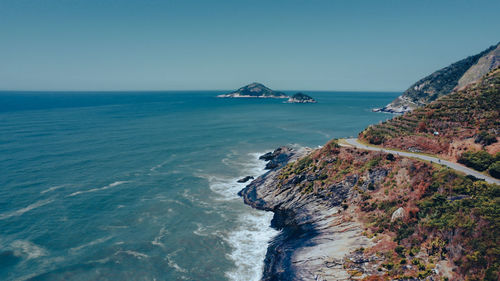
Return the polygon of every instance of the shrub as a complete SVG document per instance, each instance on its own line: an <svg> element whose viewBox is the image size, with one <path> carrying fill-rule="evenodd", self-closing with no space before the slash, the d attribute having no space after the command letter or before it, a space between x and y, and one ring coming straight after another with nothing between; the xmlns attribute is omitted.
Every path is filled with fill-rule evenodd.
<svg viewBox="0 0 500 281"><path fill-rule="evenodd" d="M381 157L376 157L368 161L366 165L367 169L371 169L377 166L381 160Z"/></svg>
<svg viewBox="0 0 500 281"><path fill-rule="evenodd" d="M370 143L372 144L379 145L383 143L386 140L387 136L383 132L374 130L373 129L369 129L366 133L365 136Z"/></svg>
<svg viewBox="0 0 500 281"><path fill-rule="evenodd" d="M492 155L485 151L471 152L473 151L468 151L464 153L463 153L459 159L458 162L479 171L483 171L487 169L493 162L494 158Z"/></svg>
<svg viewBox="0 0 500 281"><path fill-rule="evenodd" d="M494 177L498 179L500 179L500 161L496 161L491 165L490 166L488 170L489 174Z"/></svg>
<svg viewBox="0 0 500 281"><path fill-rule="evenodd" d="M487 146L496 142L497 142L496 136L485 131L481 131L476 137L475 139L475 143L479 143L485 146Z"/></svg>
<svg viewBox="0 0 500 281"><path fill-rule="evenodd" d="M395 159L394 155L390 153L388 155L387 153L386 159L390 161L394 161Z"/></svg>
<svg viewBox="0 0 500 281"><path fill-rule="evenodd" d="M399 245L397 247L396 245L395 251L397 254L404 257L404 253L405 249L403 246Z"/></svg>

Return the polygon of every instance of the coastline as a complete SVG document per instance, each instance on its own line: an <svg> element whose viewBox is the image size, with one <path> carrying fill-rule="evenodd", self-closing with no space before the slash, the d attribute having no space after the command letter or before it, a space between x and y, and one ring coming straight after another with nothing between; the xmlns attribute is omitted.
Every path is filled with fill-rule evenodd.
<svg viewBox="0 0 500 281"><path fill-rule="evenodd" d="M342 202L352 195L351 189L356 183L358 179L349 179L324 191L324 194L315 195L300 193L294 184L277 188L279 170L288 163L296 160L310 153L311 149L288 150L283 149L275 157L279 163L276 167L257 178L238 193L243 199L245 203L259 210L270 211L274 213L270 226L281 232L269 242L266 254L262 280L347 280L351 277L347 270L342 267L342 260L347 257L356 260L355 254L351 254L359 248L371 245L371 241L361 234L363 230L359 223L344 219L341 206ZM335 195L325 195L335 189ZM360 260L361 265L368 261Z"/></svg>

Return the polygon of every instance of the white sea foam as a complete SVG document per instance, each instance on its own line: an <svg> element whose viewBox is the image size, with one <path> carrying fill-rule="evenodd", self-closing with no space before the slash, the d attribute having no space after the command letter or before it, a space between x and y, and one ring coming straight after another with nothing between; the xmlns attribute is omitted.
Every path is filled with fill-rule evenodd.
<svg viewBox="0 0 500 281"><path fill-rule="evenodd" d="M24 257L29 260L30 259L32 259L47 255L47 250L42 247L35 244L29 241L25 240L15 240L10 245L16 256Z"/></svg>
<svg viewBox="0 0 500 281"><path fill-rule="evenodd" d="M58 186L53 186L47 189L40 192L40 194L44 194L45 193L54 191L63 187L67 185L56 185Z"/></svg>
<svg viewBox="0 0 500 281"><path fill-rule="evenodd" d="M152 172L156 172L157 170L162 168L167 164L173 161L173 160L176 156L176 154L172 154L170 155L169 155L168 159L160 163L149 169L151 173ZM181 171L169 171L169 173L178 173Z"/></svg>
<svg viewBox="0 0 500 281"><path fill-rule="evenodd" d="M105 237L97 239L85 244L83 244L77 247L71 248L70 251L78 251L84 248L95 245L105 242L112 238L111 236L107 236L109 237Z"/></svg>
<svg viewBox="0 0 500 281"><path fill-rule="evenodd" d="M169 266L175 269L176 271L184 273L188 271L187 270L181 267L174 261L173 256L175 256L179 250L177 250L167 255L166 258L167 261Z"/></svg>
<svg viewBox="0 0 500 281"><path fill-rule="evenodd" d="M234 163L233 164L234 160L227 157L221 161L228 166L241 165L241 175L235 178L221 177L210 175L201 175L201 177L206 178L209 182L210 189L214 192L220 195L222 200L239 200L238 192L246 186L249 182L243 183L238 183L237 180L245 176L250 176L257 177L265 172L264 166L265 168L264 162L258 159L262 153L250 153L250 161L242 163Z"/></svg>
<svg viewBox="0 0 500 281"><path fill-rule="evenodd" d="M116 255L121 254L125 254L133 256L139 259L148 258L150 257L146 254L130 250L125 250L123 251L119 251L114 254Z"/></svg>
<svg viewBox="0 0 500 281"><path fill-rule="evenodd" d="M87 193L99 191L105 190L110 188L129 182L127 181L117 181L103 187L90 189L89 190L79 191L74 192L67 196L70 197L71 197L82 194Z"/></svg>
<svg viewBox="0 0 500 281"><path fill-rule="evenodd" d="M168 230L164 227L162 227L159 232L158 237L157 235L151 243L156 246L159 246L163 248L166 246L160 241L169 233Z"/></svg>
<svg viewBox="0 0 500 281"><path fill-rule="evenodd" d="M262 276L265 255L267 250L268 242L279 232L269 227L273 216L273 212L266 212L248 208L248 211L238 217L238 227L227 235L226 240L231 246L233 250L228 256L234 263L236 267L225 274L230 280L241 281L245 281L260 280ZM253 153L249 155L250 161L242 163L234 163L235 160L229 155L222 162L229 166L241 166L241 175L237 178L225 178L210 176L206 177L209 182L211 190L220 195L223 200L242 200L236 194L249 183L237 183L238 179L245 176L252 176L257 177L261 175L265 172L265 162L258 159L263 153ZM198 228L196 232L203 234L202 229Z"/></svg>
<svg viewBox="0 0 500 281"><path fill-rule="evenodd" d="M261 280L264 264L264 260L268 244L271 239L279 233L270 227L270 223L274 213L255 210L253 210L248 214L240 215L239 221L241 225L234 231L230 233L227 239L228 243L232 246L233 250L228 256L235 262L236 269L225 273L230 280L241 281Z"/></svg>
<svg viewBox="0 0 500 281"><path fill-rule="evenodd" d="M202 225L201 223L196 223L197 227L197 229L193 231L194 234L200 236L207 236L215 234L213 233L207 233L207 228Z"/></svg>
<svg viewBox="0 0 500 281"><path fill-rule="evenodd" d="M53 199L45 199L36 202L18 210L2 214L0 214L0 220L1 220L16 216L19 216L27 212L40 207L48 204L54 201Z"/></svg>

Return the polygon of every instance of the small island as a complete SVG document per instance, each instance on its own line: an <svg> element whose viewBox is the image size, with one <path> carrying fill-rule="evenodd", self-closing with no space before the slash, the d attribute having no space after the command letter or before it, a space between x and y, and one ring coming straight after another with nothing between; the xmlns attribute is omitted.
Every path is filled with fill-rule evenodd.
<svg viewBox="0 0 500 281"><path fill-rule="evenodd" d="M290 97L289 98L286 102L287 103L316 103L317 101L310 96L299 92Z"/></svg>
<svg viewBox="0 0 500 281"><path fill-rule="evenodd" d="M237 90L227 94L221 94L216 97L223 98L289 98L285 93L277 91L272 90L260 83L255 82L240 88Z"/></svg>
<svg viewBox="0 0 500 281"><path fill-rule="evenodd" d="M260 83L255 82L240 88L232 92L225 94L221 94L216 97L221 98L270 98L289 99L284 103L316 103L317 101L312 97L301 92L296 93L292 96L289 96L282 92L278 91L274 91Z"/></svg>

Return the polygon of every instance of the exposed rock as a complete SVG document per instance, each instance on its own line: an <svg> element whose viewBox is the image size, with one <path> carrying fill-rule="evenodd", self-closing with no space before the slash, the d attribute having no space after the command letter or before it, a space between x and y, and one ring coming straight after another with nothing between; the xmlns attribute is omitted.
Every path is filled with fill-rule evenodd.
<svg viewBox="0 0 500 281"><path fill-rule="evenodd" d="M456 88L458 90L462 89L467 86L475 82L492 70L500 66L500 44L498 44L496 48L480 58L477 63L467 70L467 71L460 79Z"/></svg>
<svg viewBox="0 0 500 281"><path fill-rule="evenodd" d="M371 189L375 189L375 186L384 180L388 173L388 170L380 168L375 168L377 169L369 170L364 177L366 179L361 186L362 190L367 191L365 190Z"/></svg>
<svg viewBox="0 0 500 281"><path fill-rule="evenodd" d="M269 170L279 168L286 164L295 153L293 149L288 147L280 147L273 151L274 152L269 152L259 157L260 160L268 161L268 162L265 167L265 169Z"/></svg>
<svg viewBox="0 0 500 281"><path fill-rule="evenodd" d="M391 217L391 222L393 222L397 220L403 220L405 218L406 214L404 208L401 207L394 211Z"/></svg>
<svg viewBox="0 0 500 281"><path fill-rule="evenodd" d="M269 152L265 153L266 154L260 156L259 159L262 160L268 161L272 159L274 157L273 152Z"/></svg>
<svg viewBox="0 0 500 281"><path fill-rule="evenodd" d="M407 150L414 153L421 153L422 151L421 149L414 147L409 147Z"/></svg>
<svg viewBox="0 0 500 281"><path fill-rule="evenodd" d="M277 91L273 91L262 84L255 82L240 88L237 90L227 94L221 94L216 97L223 98L289 98L285 93Z"/></svg>
<svg viewBox="0 0 500 281"><path fill-rule="evenodd" d="M295 94L286 101L286 103L316 103L317 101L310 96L307 95L300 92Z"/></svg>
<svg viewBox="0 0 500 281"><path fill-rule="evenodd" d="M375 112L403 113L428 104L433 101L442 96L447 95L455 89L462 88L470 84L475 82L500 64L499 60L500 44L497 44L476 55L468 57L464 59L454 63L449 66L439 70L420 80L408 88L401 96L397 97L394 101L382 108L374 109Z"/></svg>
<svg viewBox="0 0 500 281"><path fill-rule="evenodd" d="M237 182L240 183L244 183L252 179L254 179L254 177L252 176L247 176L243 178L238 180Z"/></svg>

